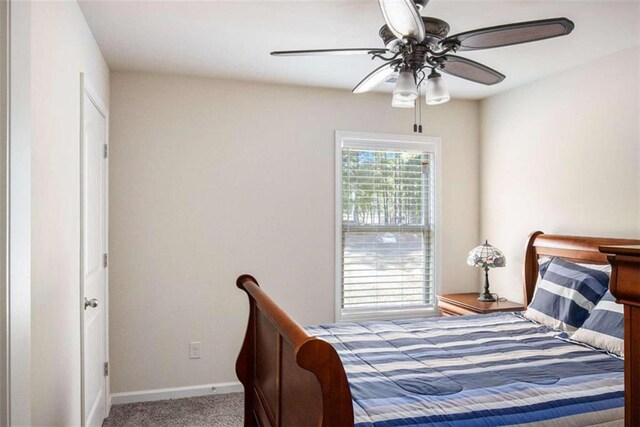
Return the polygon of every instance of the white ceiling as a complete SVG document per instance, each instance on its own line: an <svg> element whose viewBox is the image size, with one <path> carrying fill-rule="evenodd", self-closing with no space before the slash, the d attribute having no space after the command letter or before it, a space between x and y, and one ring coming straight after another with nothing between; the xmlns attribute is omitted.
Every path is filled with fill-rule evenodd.
<svg viewBox="0 0 640 427"><path fill-rule="evenodd" d="M79 3L111 70L131 70L181 74L350 89L378 64L366 56L310 57L278 58L268 55L271 50L359 47L382 47L377 32L384 22L376 0L248 1L144 1L86 0ZM451 25L451 34L476 28L514 22L564 16L574 21L576 28L570 36L528 44L477 52L460 53L469 58L483 63L507 75L505 82L489 87L446 76L453 97L479 99L585 63L640 43L640 0L618 2L609 0L597 1L477 1L432 0L421 14L442 18ZM382 90L390 90L390 85L383 85Z"/></svg>

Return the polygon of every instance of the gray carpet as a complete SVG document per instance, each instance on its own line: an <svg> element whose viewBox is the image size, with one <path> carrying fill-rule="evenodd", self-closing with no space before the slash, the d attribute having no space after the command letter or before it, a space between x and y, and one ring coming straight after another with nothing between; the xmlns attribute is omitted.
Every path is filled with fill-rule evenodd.
<svg viewBox="0 0 640 427"><path fill-rule="evenodd" d="M231 393L229 394L211 395L207 396L117 405L112 406L109 417L103 422L103 427L125 427L157 426L161 427L192 426L238 427L243 425L243 393Z"/></svg>

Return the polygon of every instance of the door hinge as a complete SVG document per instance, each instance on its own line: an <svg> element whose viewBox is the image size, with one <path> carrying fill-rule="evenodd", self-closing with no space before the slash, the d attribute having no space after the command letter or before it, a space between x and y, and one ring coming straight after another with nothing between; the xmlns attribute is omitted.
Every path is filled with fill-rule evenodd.
<svg viewBox="0 0 640 427"><path fill-rule="evenodd" d="M106 158L108 157L108 146L109 145L105 144L103 146L103 157Z"/></svg>
<svg viewBox="0 0 640 427"><path fill-rule="evenodd" d="M108 255L109 254L105 253L103 255L103 267L106 268L108 267Z"/></svg>
<svg viewBox="0 0 640 427"><path fill-rule="evenodd" d="M109 374L109 364L110 363L106 362L104 364L104 376L108 376Z"/></svg>

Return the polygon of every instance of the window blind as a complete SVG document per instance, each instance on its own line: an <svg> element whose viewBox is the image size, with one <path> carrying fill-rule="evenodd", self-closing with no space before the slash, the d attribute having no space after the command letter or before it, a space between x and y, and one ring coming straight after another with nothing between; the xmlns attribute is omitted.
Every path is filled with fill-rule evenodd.
<svg viewBox="0 0 640 427"><path fill-rule="evenodd" d="M433 153L423 152L342 147L342 279L341 304L343 312L391 310L432 306L434 302L434 267L435 263L434 246L434 204Z"/></svg>

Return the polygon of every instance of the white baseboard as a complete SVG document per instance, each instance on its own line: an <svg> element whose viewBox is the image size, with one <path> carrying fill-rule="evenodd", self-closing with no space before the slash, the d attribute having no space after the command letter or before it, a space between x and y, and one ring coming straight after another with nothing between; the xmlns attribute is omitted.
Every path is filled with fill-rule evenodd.
<svg viewBox="0 0 640 427"><path fill-rule="evenodd" d="M112 396L110 393L107 397L107 401L106 403L107 407L106 410L106 414L107 418L109 416L112 405Z"/></svg>
<svg viewBox="0 0 640 427"><path fill-rule="evenodd" d="M237 382L227 382L223 383L209 384L181 387L159 389L145 390L129 392L115 393L111 394L110 399L112 405L116 405L120 404L161 400L220 394L239 392L243 392L243 387L241 383Z"/></svg>

